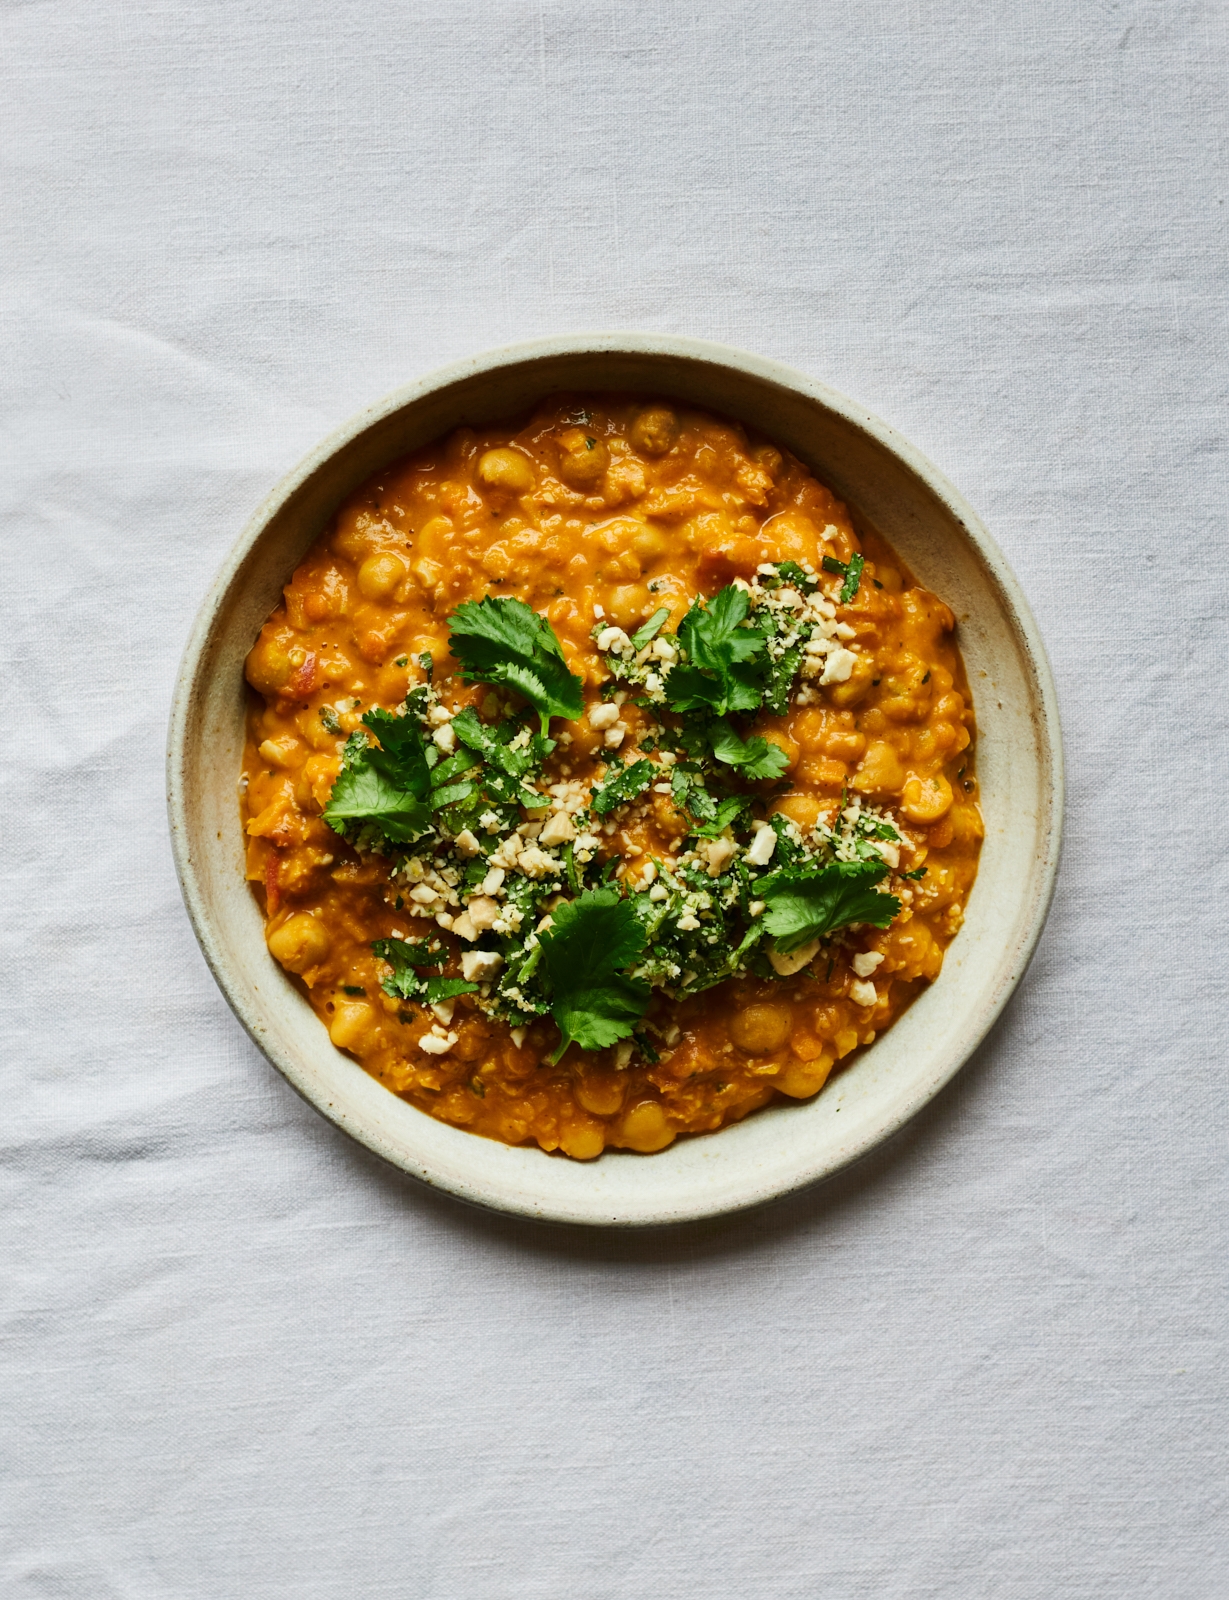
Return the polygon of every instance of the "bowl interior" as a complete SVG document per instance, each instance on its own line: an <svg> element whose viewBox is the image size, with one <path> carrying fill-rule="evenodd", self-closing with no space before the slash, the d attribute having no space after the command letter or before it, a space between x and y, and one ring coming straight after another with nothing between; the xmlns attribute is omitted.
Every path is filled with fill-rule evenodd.
<svg viewBox="0 0 1229 1600"><path fill-rule="evenodd" d="M324 443L266 500L235 547L199 617L181 668L170 732L168 775L173 842L186 901L206 958L243 1025L282 1073L324 1115L396 1166L468 1200L538 1218L606 1225L662 1224L751 1206L829 1175L892 1133L940 1089L981 1040L1024 972L1048 908L1060 841L1061 758L1052 682L1035 626L1004 560L961 498L911 447L850 401L771 363L693 341L616 336L571 345L555 340L475 359L387 398ZM775 1105L713 1135L685 1139L648 1158L614 1151L587 1165L532 1149L506 1147L445 1125L398 1099L333 1047L310 1007L265 950L260 910L244 879L236 784L244 732L243 659L296 564L346 495L375 470L463 423L480 424L516 413L555 390L624 390L673 397L740 420L797 454L848 506L882 533L919 578L953 607L978 718L977 761L987 836L963 929L948 951L942 975L889 1030L810 1102Z"/></svg>

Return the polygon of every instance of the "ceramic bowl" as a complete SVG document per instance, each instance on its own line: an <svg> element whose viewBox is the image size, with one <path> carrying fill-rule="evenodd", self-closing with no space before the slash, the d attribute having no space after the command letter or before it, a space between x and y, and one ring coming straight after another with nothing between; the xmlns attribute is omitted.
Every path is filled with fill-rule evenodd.
<svg viewBox="0 0 1229 1600"><path fill-rule="evenodd" d="M556 337L477 356L416 382L369 407L316 448L265 500L234 547L194 624L175 692L168 748L169 813L175 856L187 908L208 964L242 1025L288 1082L338 1128L413 1177L473 1203L539 1220L622 1227L669 1224L748 1208L831 1176L899 1129L949 1081L982 1040L1021 980L1048 912L1059 855L1063 764L1054 689L1042 642L1016 579L969 505L914 448L857 404L782 365L710 343L662 335L614 334ZM479 425L514 414L558 390L621 390L667 396L741 420L794 453L852 509L884 534L921 581L942 596L956 612L978 723L977 762L987 834L963 929L948 950L941 976L883 1036L839 1072L813 1101L772 1106L714 1134L685 1138L656 1155L609 1152L591 1164L489 1141L435 1120L389 1092L334 1046L306 1001L265 949L261 912L245 879L236 787L244 735L244 658L291 572L347 494L379 468L464 423Z"/></svg>

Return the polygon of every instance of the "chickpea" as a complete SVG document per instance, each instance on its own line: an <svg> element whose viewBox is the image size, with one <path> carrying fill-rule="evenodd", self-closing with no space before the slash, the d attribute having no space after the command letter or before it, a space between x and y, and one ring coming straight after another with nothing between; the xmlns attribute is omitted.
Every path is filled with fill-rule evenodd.
<svg viewBox="0 0 1229 1600"><path fill-rule="evenodd" d="M662 1105L657 1100L644 1100L629 1109L623 1117L619 1126L621 1141L628 1147L640 1153L652 1153L663 1149L673 1142L676 1132L669 1126Z"/></svg>
<svg viewBox="0 0 1229 1600"><path fill-rule="evenodd" d="M482 558L481 564L487 575L496 580L503 580L510 575L513 565L513 559L507 545L498 541L490 547Z"/></svg>
<svg viewBox="0 0 1229 1600"><path fill-rule="evenodd" d="M953 841L963 846L980 841L984 836L984 825L976 807L969 804L957 804L949 814L949 822L952 828Z"/></svg>
<svg viewBox="0 0 1229 1600"><path fill-rule="evenodd" d="M532 465L528 458L518 450L509 447L487 450L479 460L477 474L479 479L486 487L519 496L527 493L534 487L535 477Z"/></svg>
<svg viewBox="0 0 1229 1600"><path fill-rule="evenodd" d="M370 510L345 511L339 516L337 529L331 541L331 548L337 554L358 564L370 551L373 536L384 530L382 519L372 514Z"/></svg>
<svg viewBox="0 0 1229 1600"><path fill-rule="evenodd" d="M246 659L245 674L252 687L262 694L268 696L276 695L289 679L294 667L290 654L283 641L275 636L263 634Z"/></svg>
<svg viewBox="0 0 1229 1600"><path fill-rule="evenodd" d="M587 1119L582 1122L576 1121L560 1129L559 1145L566 1155L577 1160L591 1160L600 1155L605 1147L605 1130L601 1123Z"/></svg>
<svg viewBox="0 0 1229 1600"><path fill-rule="evenodd" d="M615 625L626 630L633 630L650 611L650 595L646 585L638 583L617 586L611 593L606 607L607 615Z"/></svg>
<svg viewBox="0 0 1229 1600"><path fill-rule="evenodd" d="M774 814L781 814L793 820L805 832L811 830L819 819L821 808L820 800L813 795L800 794L786 794L773 808Z"/></svg>
<svg viewBox="0 0 1229 1600"><path fill-rule="evenodd" d="M935 675L937 696L932 705L932 713L936 718L950 722L958 722L962 720L965 710L965 703L962 695L950 689L942 690L938 687L938 673L940 669L936 669Z"/></svg>
<svg viewBox="0 0 1229 1600"><path fill-rule="evenodd" d="M895 747L885 740L877 740L870 743L852 779L852 788L861 793L899 793L905 784L906 775Z"/></svg>
<svg viewBox="0 0 1229 1600"><path fill-rule="evenodd" d="M834 759L853 762L860 760L867 747L867 739L854 728L852 714L847 712L840 714L840 722L838 726L827 731L822 741L822 747L825 753Z"/></svg>
<svg viewBox="0 0 1229 1600"><path fill-rule="evenodd" d="M901 803L901 811L908 820L923 825L938 821L950 809L953 799L952 789L947 779L940 774L924 779L912 775L904 785Z"/></svg>
<svg viewBox="0 0 1229 1600"><path fill-rule="evenodd" d="M621 1110L626 1096L627 1081L626 1074L615 1071L606 1071L596 1068L587 1068L580 1073L574 1090L577 1101L584 1109L598 1116L611 1116Z"/></svg>
<svg viewBox="0 0 1229 1600"><path fill-rule="evenodd" d="M792 1026L792 1013L789 1007L777 1004L761 1003L744 1007L736 1013L729 1027L731 1041L743 1052L750 1055L768 1054L784 1045L789 1038Z"/></svg>
<svg viewBox="0 0 1229 1600"><path fill-rule="evenodd" d="M822 748L829 721L828 713L821 709L803 709L795 712L791 720L790 727L792 736L804 751L818 750Z"/></svg>
<svg viewBox="0 0 1229 1600"><path fill-rule="evenodd" d="M801 562L806 560L818 568L820 558L819 531L813 521L799 511L788 510L770 518L761 526L760 533L765 549L765 559L776 562L790 559Z"/></svg>
<svg viewBox="0 0 1229 1600"><path fill-rule="evenodd" d="M643 566L648 566L665 556L669 548L669 538L662 530L645 525L632 537L631 547Z"/></svg>
<svg viewBox="0 0 1229 1600"><path fill-rule="evenodd" d="M447 558L448 553L455 539L455 528L451 519L443 515L438 515L429 519L423 526L416 537L415 544L416 553L420 557L436 561Z"/></svg>
<svg viewBox="0 0 1229 1600"><path fill-rule="evenodd" d="M835 1036L834 1043L838 1059L842 1059L856 1048L859 1042L857 1030L851 1027L847 1027L837 1032Z"/></svg>
<svg viewBox="0 0 1229 1600"><path fill-rule="evenodd" d="M666 454L675 444L679 431L679 422L676 414L672 409L661 406L653 406L642 411L632 424L629 435L633 447L642 454L657 457Z"/></svg>
<svg viewBox="0 0 1229 1600"><path fill-rule="evenodd" d="M445 567L438 562L429 558L424 557L415 562L412 569L421 586L425 589L431 589L441 582L445 574Z"/></svg>
<svg viewBox="0 0 1229 1600"><path fill-rule="evenodd" d="M309 814L319 814L327 803L340 769L340 758L333 752L314 754L304 762L295 786L295 797L300 809Z"/></svg>
<svg viewBox="0 0 1229 1600"><path fill-rule="evenodd" d="M681 532L688 547L696 554L723 549L731 544L736 536L732 520L725 511L710 510L698 512L684 523Z"/></svg>
<svg viewBox="0 0 1229 1600"><path fill-rule="evenodd" d="M834 1059L831 1051L826 1050L817 1057L809 1061L790 1064L772 1081L775 1087L792 1098L809 1098L821 1089L830 1074Z"/></svg>
<svg viewBox="0 0 1229 1600"><path fill-rule="evenodd" d="M329 953L330 941L327 929L314 917L308 913L300 913L290 917L267 936L267 942L270 952L281 965L291 971L300 974L322 963Z"/></svg>
<svg viewBox="0 0 1229 1600"><path fill-rule="evenodd" d="M329 1026L330 1039L338 1049L354 1050L376 1022L376 1014L372 1006L364 1001L338 1003Z"/></svg>
<svg viewBox="0 0 1229 1600"><path fill-rule="evenodd" d="M570 428L559 437L559 475L572 488L588 488L596 484L605 473L609 464L609 451L604 441L582 428Z"/></svg>
<svg viewBox="0 0 1229 1600"><path fill-rule="evenodd" d="M262 759L271 766L284 770L294 769L302 763L304 756L302 744L294 736L284 735L279 737L266 739L259 745L258 752Z"/></svg>
<svg viewBox="0 0 1229 1600"><path fill-rule="evenodd" d="M865 695L871 686L876 669L873 659L860 654L849 680L828 685L825 690L832 704L839 708L848 708L858 703Z"/></svg>
<svg viewBox="0 0 1229 1600"><path fill-rule="evenodd" d="M366 599L376 601L387 599L404 579L407 571L405 562L395 553L385 552L370 556L360 566L357 577L359 590Z"/></svg>
<svg viewBox="0 0 1229 1600"><path fill-rule="evenodd" d="M631 550L625 550L608 562L606 570L608 576L622 580L634 580L640 577L642 568L639 557Z"/></svg>

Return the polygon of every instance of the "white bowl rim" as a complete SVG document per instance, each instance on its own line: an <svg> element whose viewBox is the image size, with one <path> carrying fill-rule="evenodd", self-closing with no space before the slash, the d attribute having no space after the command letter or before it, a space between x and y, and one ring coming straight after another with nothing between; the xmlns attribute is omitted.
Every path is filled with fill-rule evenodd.
<svg viewBox="0 0 1229 1600"><path fill-rule="evenodd" d="M1017 988L1032 959L1052 902L1061 855L1065 783L1057 694L1044 642L1024 593L999 547L968 501L920 451L859 402L783 363L714 341L681 335L618 330L553 334L476 353L431 372L382 396L333 430L268 492L229 551L197 613L185 647L173 693L167 740L167 802L173 857L189 919L206 962L234 1014L263 1055L311 1106L339 1129L402 1172L471 1204L541 1222L631 1228L670 1226L751 1209L822 1182L860 1160L902 1128L942 1091L984 1040ZM242 565L275 515L323 464L372 427L424 396L482 374L546 358L603 354L657 356L722 366L812 399L892 453L929 489L959 524L1010 604L1041 711L1038 725L1048 761L1048 823L1042 840L1029 917L991 998L980 1010L979 1025L942 1072L919 1084L914 1094L864 1136L782 1183L764 1185L749 1176L740 1194L724 1194L718 1203L614 1217L600 1208L545 1206L487 1181L440 1174L429 1163L407 1159L376 1127L362 1127L314 1090L293 1056L267 1037L247 996L233 983L191 853L185 784L185 749L191 710L214 622Z"/></svg>

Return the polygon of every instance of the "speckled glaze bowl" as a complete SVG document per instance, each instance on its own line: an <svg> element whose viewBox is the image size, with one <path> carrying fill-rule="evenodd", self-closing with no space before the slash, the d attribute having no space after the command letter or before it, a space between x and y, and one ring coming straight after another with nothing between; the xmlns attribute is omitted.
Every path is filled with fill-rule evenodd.
<svg viewBox="0 0 1229 1600"><path fill-rule="evenodd" d="M174 854L188 912L209 966L246 1032L299 1093L340 1129L413 1177L470 1202L535 1219L618 1228L670 1224L749 1208L829 1177L899 1129L949 1081L984 1038L1026 970L1047 914L1059 858L1062 806L1062 754L1054 688L1042 641L1015 578L970 506L913 447L854 402L781 365L714 344L670 336L615 333L554 337L477 356L413 383L369 407L316 448L264 501L234 547L197 617L180 669L169 730L168 799ZM624 390L672 398L741 420L794 453L859 516L883 533L917 576L955 610L978 722L977 762L987 834L963 929L949 949L941 976L887 1032L836 1075L813 1101L772 1106L739 1123L647 1156L610 1151L591 1164L492 1142L437 1121L392 1094L335 1047L305 1000L266 950L261 912L244 877L237 787L244 733L244 658L294 568L346 495L379 468L464 423L478 425L513 414L557 390Z"/></svg>

